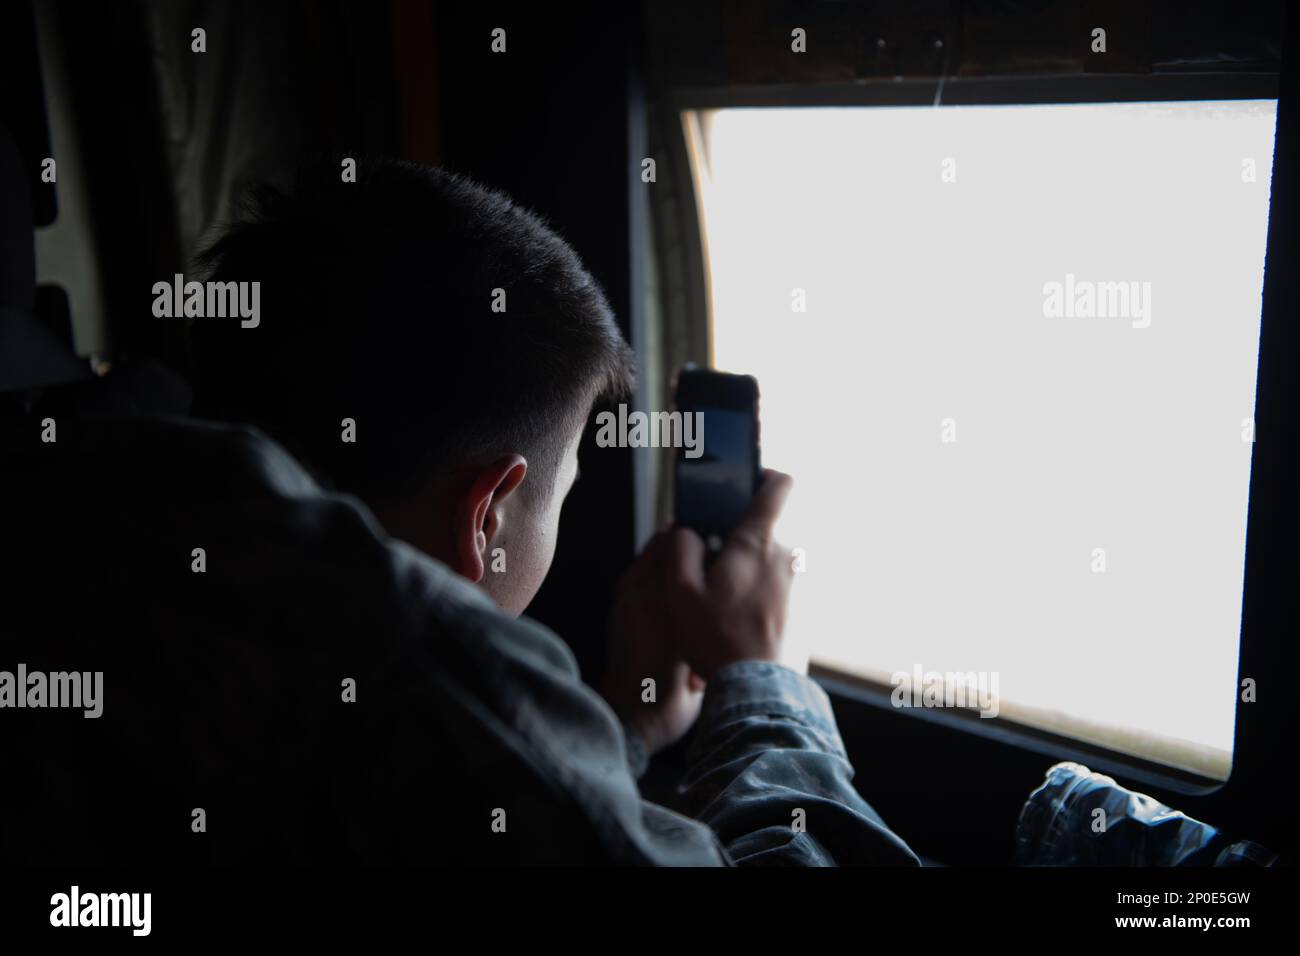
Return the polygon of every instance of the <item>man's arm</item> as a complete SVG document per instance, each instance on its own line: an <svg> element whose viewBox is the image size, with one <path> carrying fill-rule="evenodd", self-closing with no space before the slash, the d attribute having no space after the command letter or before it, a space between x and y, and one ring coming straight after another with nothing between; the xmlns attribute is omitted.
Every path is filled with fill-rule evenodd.
<svg viewBox="0 0 1300 956"><path fill-rule="evenodd" d="M825 865L846 864L919 865L917 857L852 786L854 770L848 760L825 692L807 677L781 665L763 661L735 662L716 673L710 682L689 756L677 809L711 826L735 862L744 865Z"/></svg>
<svg viewBox="0 0 1300 956"><path fill-rule="evenodd" d="M484 702L499 719L492 722L492 749L517 753L567 798L532 801L513 832L528 842L550 832L576 848L584 845L563 809L567 803L579 811L602 850L600 858L573 856L567 862L702 866L722 864L763 865L916 864L917 859L852 788L851 773L825 694L808 679L780 665L763 662L736 663L714 674L707 690L680 802L671 809L642 799L636 781L645 764L641 732L580 680L570 649L551 632L528 619L511 620L490 609L475 611L463 606L456 616L462 625L445 637L465 649L457 676L491 690ZM469 714L450 714L437 721L454 735L471 735L481 753L484 721ZM502 794L513 793L517 785L501 780ZM491 681L481 682L472 672L491 673Z"/></svg>
<svg viewBox="0 0 1300 956"><path fill-rule="evenodd" d="M705 547L696 534L683 529L657 534L621 584L611 627L610 669L601 692L651 754L679 739L699 719L678 803L680 810L712 827L734 863L818 865L841 863L917 864L917 858L852 787L852 772L826 694L810 680L779 664L792 571L790 554L774 542L771 532L791 486L789 477L769 471L746 517L728 539L725 549L706 567ZM654 695L644 694L648 678L653 680Z"/></svg>

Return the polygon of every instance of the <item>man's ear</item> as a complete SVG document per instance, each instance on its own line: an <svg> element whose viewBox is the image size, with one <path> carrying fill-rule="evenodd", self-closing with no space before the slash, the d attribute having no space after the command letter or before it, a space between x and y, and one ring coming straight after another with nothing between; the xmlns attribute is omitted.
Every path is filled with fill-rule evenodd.
<svg viewBox="0 0 1300 956"><path fill-rule="evenodd" d="M512 454L503 456L476 470L466 489L461 495L455 514L453 530L457 563L456 572L476 583L482 580L485 572L485 557L493 541L499 537L503 521L503 502L521 484L527 471L527 462L520 454Z"/></svg>

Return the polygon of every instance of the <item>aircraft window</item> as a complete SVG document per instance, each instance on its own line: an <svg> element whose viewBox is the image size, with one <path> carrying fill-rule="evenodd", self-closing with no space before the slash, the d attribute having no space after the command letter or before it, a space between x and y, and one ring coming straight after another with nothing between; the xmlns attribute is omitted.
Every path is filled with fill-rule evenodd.
<svg viewBox="0 0 1300 956"><path fill-rule="evenodd" d="M778 532L803 566L793 594L789 640L805 642L816 672L862 679L917 705L943 674L985 713L1223 780L1231 767L1248 493L1276 100L1018 106L731 108L683 113L707 258L713 364L755 375L760 383L763 461L795 475L795 491Z"/></svg>

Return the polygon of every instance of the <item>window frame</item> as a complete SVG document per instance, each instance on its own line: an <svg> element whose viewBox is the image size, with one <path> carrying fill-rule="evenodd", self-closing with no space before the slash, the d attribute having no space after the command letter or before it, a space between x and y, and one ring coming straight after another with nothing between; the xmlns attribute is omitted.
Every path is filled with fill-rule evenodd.
<svg viewBox="0 0 1300 956"><path fill-rule="evenodd" d="M1266 395L1264 350L1269 347L1270 304L1267 296L1274 259L1275 200L1280 166L1276 159L1282 128L1279 74L1271 72L1193 73L1100 75L1088 74L866 81L852 84L703 87L673 89L660 97L650 141L664 152L673 188L671 201L652 191L653 217L673 217L672 229L684 239L676 247L677 292L686 305L687 344L674 355L666 348L657 366L644 370L667 390L672 371L686 360L712 365L713 354L710 279L702 212L695 191L689 116L701 110L753 107L898 106L986 106L1255 99L1280 100L1274 138L1274 169L1270 199L1256 388L1256 421ZM1268 759L1249 740L1253 713L1237 695L1233 749L1227 779L1221 780L1033 726L946 709L909 708L907 713L931 724L934 734L957 741L969 734L1058 760L1077 760L1093 769L1177 794L1200 797L1224 793L1243 770L1243 762ZM1268 659L1276 650L1265 627L1247 629L1248 611L1260 612L1251 601L1265 572L1252 542L1258 522L1268 520L1257 505L1260 483L1281 489L1285 476L1262 473L1257 443L1252 449L1241 623L1238 652L1238 687L1250 660ZM830 695L894 714L888 687L821 666L809 672ZM638 508L665 518L662 489L643 485L637 488ZM663 259L672 252L659 247L656 264L660 286L672 284Z"/></svg>

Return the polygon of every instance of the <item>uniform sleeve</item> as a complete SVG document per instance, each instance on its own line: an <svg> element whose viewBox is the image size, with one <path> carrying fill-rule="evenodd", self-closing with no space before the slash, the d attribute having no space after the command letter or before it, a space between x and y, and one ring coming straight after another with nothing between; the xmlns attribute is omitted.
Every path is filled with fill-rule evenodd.
<svg viewBox="0 0 1300 956"><path fill-rule="evenodd" d="M679 809L709 826L718 836L732 861L740 865L920 865L917 857L852 786L853 769L846 755L826 693L807 677L778 664L757 661L736 663L720 670L709 683L683 781Z"/></svg>

